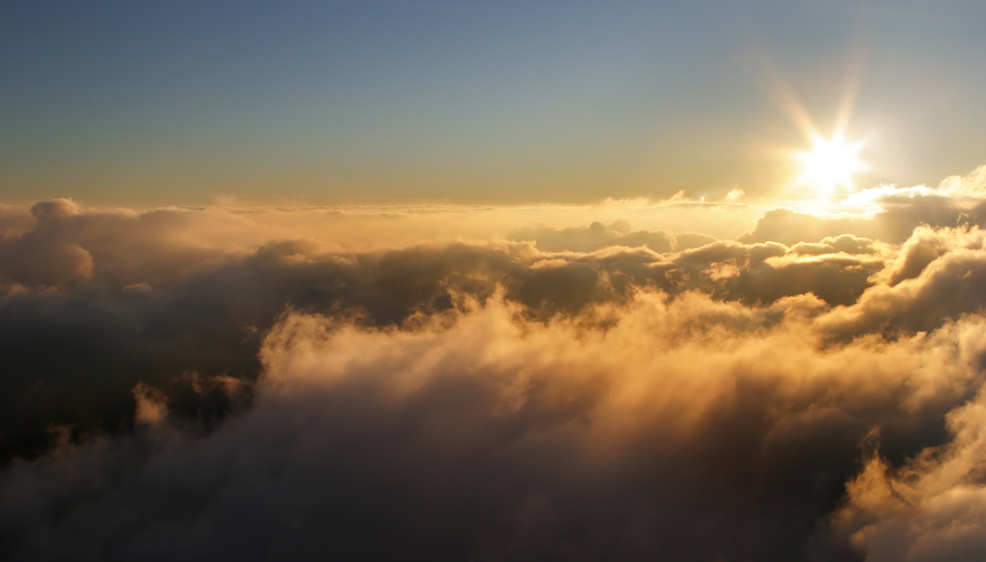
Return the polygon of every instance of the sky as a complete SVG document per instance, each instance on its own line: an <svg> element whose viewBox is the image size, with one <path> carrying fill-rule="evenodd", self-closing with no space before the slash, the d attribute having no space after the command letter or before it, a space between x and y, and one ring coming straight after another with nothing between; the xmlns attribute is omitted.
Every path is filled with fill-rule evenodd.
<svg viewBox="0 0 986 562"><path fill-rule="evenodd" d="M291 560L921 562L986 561L986 178L982 2L895 2L227 2L3 2L0 12L0 561Z"/></svg>
<svg viewBox="0 0 986 562"><path fill-rule="evenodd" d="M362 198L505 202L585 203L610 198L666 198L683 189L690 197L720 198L735 188L752 197L784 197L796 172L786 152L811 146L777 95L787 90L827 138L845 98L853 101L846 138L869 140L862 156L871 168L856 178L861 187L934 183L947 176L967 173L983 162L986 78L977 68L986 42L979 30L986 8L974 1L847 2L703 1L696 2L293 2L285 6L259 2L6 2L0 9L0 67L5 85L0 91L0 190L8 202L24 203L58 196L98 205L208 204L220 199L344 202Z"/></svg>

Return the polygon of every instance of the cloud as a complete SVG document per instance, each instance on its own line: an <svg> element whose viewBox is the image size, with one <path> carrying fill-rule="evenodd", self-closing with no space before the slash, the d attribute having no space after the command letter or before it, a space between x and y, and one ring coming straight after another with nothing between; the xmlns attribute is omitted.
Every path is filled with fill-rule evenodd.
<svg viewBox="0 0 986 562"><path fill-rule="evenodd" d="M190 386L191 377L229 377L249 383L261 373L257 357L261 336L286 308L324 314L359 312L368 325L392 325L419 311L442 311L452 307L452 294L465 294L484 301L500 286L508 299L523 304L528 315L546 320L557 314L576 315L591 305L626 302L638 287L656 288L672 296L696 290L728 301L767 305L786 297L812 293L831 305L852 305L891 258L874 249L873 242L846 236L818 245L743 244L690 234L694 248L660 254L647 247L648 231L633 231L626 222L604 229L618 233L622 244L587 252L541 250L523 242L485 241L423 244L386 250L346 252L313 240L265 241L263 237L280 233L262 226L280 221L269 217L262 223L245 223L224 211L168 209L139 213L117 210L81 211L67 200L36 205L31 228L3 241L9 247L30 245L40 240L52 247L78 247L93 259L90 279L73 277L72 259L47 263L50 279L32 285L21 268L38 260L2 262L0 271L23 283L10 283L0 301L0 344L9 374L0 381L0 457L38 453L48 440L48 425L72 425L76 436L96 431L113 431L128 426L136 411L130 391L140 380L166 393L174 416L204 421L221 419L235 406L216 388L200 393ZM262 241L251 250L240 247L251 237ZM261 232L243 235L244 224ZM287 217L305 216L286 209ZM676 235L675 245L687 235Z"/></svg>
<svg viewBox="0 0 986 562"><path fill-rule="evenodd" d="M983 553L979 432L986 361L986 248L974 218L977 191L964 179L955 189L878 196L884 215L811 223L786 210L766 213L752 233L797 231L785 240L728 239L647 226L636 229L623 217L581 222L532 220L532 210L421 208L363 209L88 209L64 200L0 209L0 457L0 557L7 559L431 559L898 560L962 560ZM965 219L920 225L911 220L930 196ZM425 236L427 229L487 220L511 217L498 232L478 223L468 236ZM362 239L388 223L396 226L371 244ZM886 236L912 224L903 240Z"/></svg>
<svg viewBox="0 0 986 562"><path fill-rule="evenodd" d="M842 203L847 210L870 212L872 217L858 213L828 218L784 208L768 210L757 222L754 228L739 236L737 240L748 243L772 241L792 245L802 242L817 242L824 238L847 234L899 244L907 240L915 228L923 225L937 228L952 227L986 226L986 166L981 166L965 177L952 177L945 180L936 188L917 187L907 188L885 186L864 191L849 197Z"/></svg>
<svg viewBox="0 0 986 562"><path fill-rule="evenodd" d="M0 247L0 260L4 265L3 270L13 281L30 285L70 285L91 278L94 265L92 255L66 235L65 223L78 215L78 207L70 201L62 199L35 204L30 210L36 221L35 227L15 238L4 238Z"/></svg>
<svg viewBox="0 0 986 562"><path fill-rule="evenodd" d="M698 247L717 241L714 237L697 233L686 233L676 234L660 231L632 230L629 221L621 220L607 226L600 222L594 222L587 227L574 227L563 229L556 229L548 227L518 229L509 234L508 239L515 241L533 241L540 250L551 252L577 252L588 253L616 246L635 247L645 247L657 253L665 253Z"/></svg>
<svg viewBox="0 0 986 562"><path fill-rule="evenodd" d="M524 243L455 244L356 254L325 253L312 241L269 243L250 253L228 255L210 268L195 270L179 282L159 288L144 283L116 289L91 281L66 291L22 287L0 299L0 345L9 375L0 382L0 419L3 454L24 453L44 447L48 424L76 424L77 431L114 429L132 417L134 410L130 390L139 380L187 398L173 403L179 416L220 418L230 407L219 393L199 395L190 389L183 373L254 380L261 370L256 358L261 336L286 308L329 314L360 310L364 322L373 325L397 324L418 311L442 311L452 307L452 294L465 294L483 300L501 286L509 299L523 303L528 314L544 319L560 314L576 315L593 304L627 302L637 287L656 287L673 296L697 289L727 300L767 303L811 291L832 304L852 303L868 286L868 277L884 265L878 258L840 254L805 257L780 246L746 246L729 241L675 254L658 254L645 249L617 248L590 254L541 252Z"/></svg>
<svg viewBox="0 0 986 562"><path fill-rule="evenodd" d="M610 246L647 247L656 252L671 252L674 248L674 236L661 232L631 231L628 223L615 223L608 227L598 221L587 227L576 227L558 230L549 228L524 229L513 232L509 238L516 241L534 241L539 249L556 252L560 251L591 252Z"/></svg>
<svg viewBox="0 0 986 562"><path fill-rule="evenodd" d="M133 392L136 404L136 411L134 415L134 421L138 424L154 425L163 422L167 416L167 400L165 395L161 392L141 382L134 387Z"/></svg>
<svg viewBox="0 0 986 562"><path fill-rule="evenodd" d="M947 425L952 438L948 444L926 449L899 468L893 468L874 451L869 457L861 473L848 484L847 503L834 516L835 523L858 548L866 551L874 562L905 560L917 562L936 560L976 560L986 554L986 491L982 476L986 450L984 445L986 410L986 397L981 393L977 398L947 414Z"/></svg>
<svg viewBox="0 0 986 562"><path fill-rule="evenodd" d="M264 368L253 407L203 437L160 424L131 435L67 445L36 461L12 465L0 487L0 513L9 559L229 557L260 558L501 558L534 557L694 559L728 556L782 561L800 556L819 519L834 507L856 465L857 443L878 423L905 452L914 449L911 425L956 407L979 383L986 324L980 317L949 325L927 336L827 347L814 326L826 313L816 300L793 297L763 310L692 294L673 300L658 292L639 292L626 305L598 305L575 319L525 320L522 307L495 296L483 305L467 298L447 312L412 316L399 326L369 327L352 318L288 312L265 337L260 354Z"/></svg>
<svg viewBox="0 0 986 562"><path fill-rule="evenodd" d="M986 303L986 296L980 288L986 281L986 252L983 247L984 232L975 227L968 229L930 231L926 229L917 229L913 240L904 245L902 254L883 275L889 278L887 283L876 283L861 295L857 303L850 307L841 307L833 311L829 318L831 330L842 330L853 335L875 331L907 329L917 331L933 329L949 319L982 312ZM952 246L952 250L930 260L927 248L940 244Z"/></svg>

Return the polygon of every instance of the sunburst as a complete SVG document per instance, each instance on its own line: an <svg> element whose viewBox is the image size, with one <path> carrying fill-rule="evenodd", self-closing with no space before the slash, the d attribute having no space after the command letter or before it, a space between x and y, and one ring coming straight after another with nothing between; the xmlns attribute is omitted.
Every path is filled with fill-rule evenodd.
<svg viewBox="0 0 986 562"><path fill-rule="evenodd" d="M810 138L814 149L796 154L796 159L804 168L797 182L809 186L815 189L819 197L828 198L838 187L853 188L853 173L865 170L868 166L858 158L859 153L865 145L865 141L847 142L842 132L837 132L828 140L814 133Z"/></svg>

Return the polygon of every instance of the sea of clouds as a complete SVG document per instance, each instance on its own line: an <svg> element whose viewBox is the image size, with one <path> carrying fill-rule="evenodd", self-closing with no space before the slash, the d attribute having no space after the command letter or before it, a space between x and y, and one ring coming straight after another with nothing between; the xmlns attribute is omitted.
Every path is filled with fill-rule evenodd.
<svg viewBox="0 0 986 562"><path fill-rule="evenodd" d="M0 208L0 554L4 560L371 560L966 561L986 557L986 229L986 167L933 188L878 188L854 196L873 212L824 216L738 204L611 202L581 208L449 206L98 209L60 200Z"/></svg>

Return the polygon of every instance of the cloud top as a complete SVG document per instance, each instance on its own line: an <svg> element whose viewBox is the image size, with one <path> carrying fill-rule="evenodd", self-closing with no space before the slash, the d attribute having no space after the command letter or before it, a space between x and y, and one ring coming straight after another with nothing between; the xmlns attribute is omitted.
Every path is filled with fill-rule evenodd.
<svg viewBox="0 0 986 562"><path fill-rule="evenodd" d="M880 211L870 217L816 217L781 209L770 210L737 239L637 223L597 206L600 219L572 223L586 209L535 219L524 209L86 209L64 199L0 210L0 369L0 554L8 560L250 559L703 560L969 560L983 556L982 420L986 357L986 252L976 175L933 189L879 192ZM473 222L459 237L423 232ZM688 204L691 213L720 213L714 205ZM496 233L483 221L511 215Z"/></svg>

